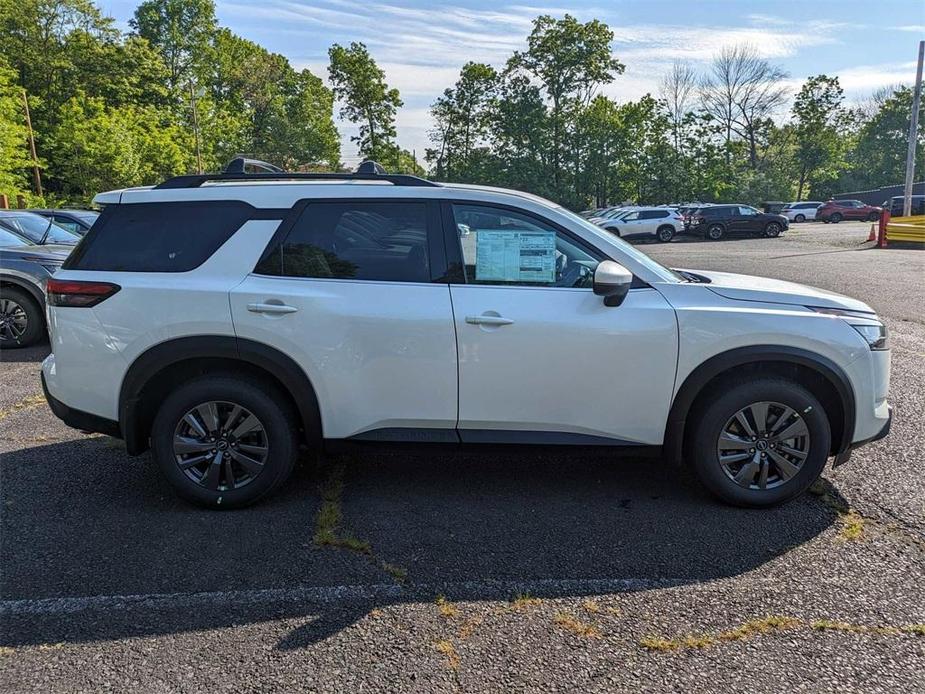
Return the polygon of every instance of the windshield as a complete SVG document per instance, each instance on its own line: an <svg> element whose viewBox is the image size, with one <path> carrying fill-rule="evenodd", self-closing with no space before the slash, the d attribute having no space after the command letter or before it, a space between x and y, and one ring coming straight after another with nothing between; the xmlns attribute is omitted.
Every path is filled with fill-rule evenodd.
<svg viewBox="0 0 925 694"><path fill-rule="evenodd" d="M651 271L667 282L687 281L685 277L679 273L664 266L649 256L619 237L607 234L606 238L611 242L617 244L625 254ZM580 226L598 236L606 234L601 228L570 211L563 207L557 208Z"/></svg>
<svg viewBox="0 0 925 694"><path fill-rule="evenodd" d="M0 228L0 246L25 246L34 245L34 244L6 229Z"/></svg>
<svg viewBox="0 0 925 694"><path fill-rule="evenodd" d="M0 219L0 224L19 233L34 243L41 243L44 237L44 243L76 244L79 240L79 236L38 215L24 213L13 215L3 215Z"/></svg>
<svg viewBox="0 0 925 694"><path fill-rule="evenodd" d="M81 220L83 222L91 226L95 222L99 215L98 213L88 212L87 213L75 214L74 216Z"/></svg>

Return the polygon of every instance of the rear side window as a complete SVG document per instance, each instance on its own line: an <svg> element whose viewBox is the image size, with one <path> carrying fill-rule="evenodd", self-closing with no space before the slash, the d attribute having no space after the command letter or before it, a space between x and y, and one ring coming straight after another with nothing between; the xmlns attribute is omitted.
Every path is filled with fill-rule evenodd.
<svg viewBox="0 0 925 694"><path fill-rule="evenodd" d="M198 201L186 202L123 204L108 206L64 264L64 269L134 272L185 272L200 266L251 217L256 210L246 203L238 201Z"/></svg>
<svg viewBox="0 0 925 694"><path fill-rule="evenodd" d="M668 217L669 214L668 211L645 211L640 214L640 219L643 220L659 219Z"/></svg>
<svg viewBox="0 0 925 694"><path fill-rule="evenodd" d="M308 204L282 242L262 258L255 269L257 274L324 279L344 279L413 282L430 282L427 237L427 208L424 202L323 202Z"/></svg>

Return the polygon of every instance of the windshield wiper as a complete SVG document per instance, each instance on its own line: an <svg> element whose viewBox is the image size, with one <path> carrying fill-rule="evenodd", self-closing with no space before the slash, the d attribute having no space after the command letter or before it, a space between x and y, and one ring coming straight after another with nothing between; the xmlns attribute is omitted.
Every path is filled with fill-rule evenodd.
<svg viewBox="0 0 925 694"><path fill-rule="evenodd" d="M39 245L44 245L52 227L53 223L50 219L45 231L38 244Z"/></svg>

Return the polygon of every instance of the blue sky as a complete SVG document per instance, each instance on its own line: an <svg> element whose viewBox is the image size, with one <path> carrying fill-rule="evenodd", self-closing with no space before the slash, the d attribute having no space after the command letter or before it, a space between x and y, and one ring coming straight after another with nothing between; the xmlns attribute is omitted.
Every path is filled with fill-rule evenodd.
<svg viewBox="0 0 925 694"><path fill-rule="evenodd" d="M497 2L461 0L437 2L414 0L216 0L218 20L238 34L286 56L296 68L307 68L326 79L327 49L334 42L363 41L384 71L391 86L399 88L405 104L398 116L398 142L422 157L430 125L429 106L440 92L455 81L460 67L470 59L500 66L512 51L522 48L533 18L540 14L573 15L584 21L597 17L614 30L613 54L626 65L626 72L601 91L620 102L657 92L659 80L675 59L689 62L697 71L704 70L712 54L725 45L748 43L788 72L794 89L809 75L823 73L839 76L849 100L863 100L879 87L914 81L917 41L925 38L925 3L920 0L801 0L634 0L577 2L573 0ZM131 0L100 0L100 7L125 27L138 2ZM355 146L348 141L353 129L338 123L344 138L343 160L355 164Z"/></svg>

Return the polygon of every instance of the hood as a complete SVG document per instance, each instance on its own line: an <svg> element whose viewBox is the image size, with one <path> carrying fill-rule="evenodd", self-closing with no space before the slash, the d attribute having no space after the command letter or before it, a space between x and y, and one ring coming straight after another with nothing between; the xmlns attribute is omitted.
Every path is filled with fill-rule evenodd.
<svg viewBox="0 0 925 694"><path fill-rule="evenodd" d="M753 276L720 272L688 271L711 280L707 288L719 295L733 300L748 301L838 309L871 313L875 313L872 308L861 301L832 292L792 282Z"/></svg>

